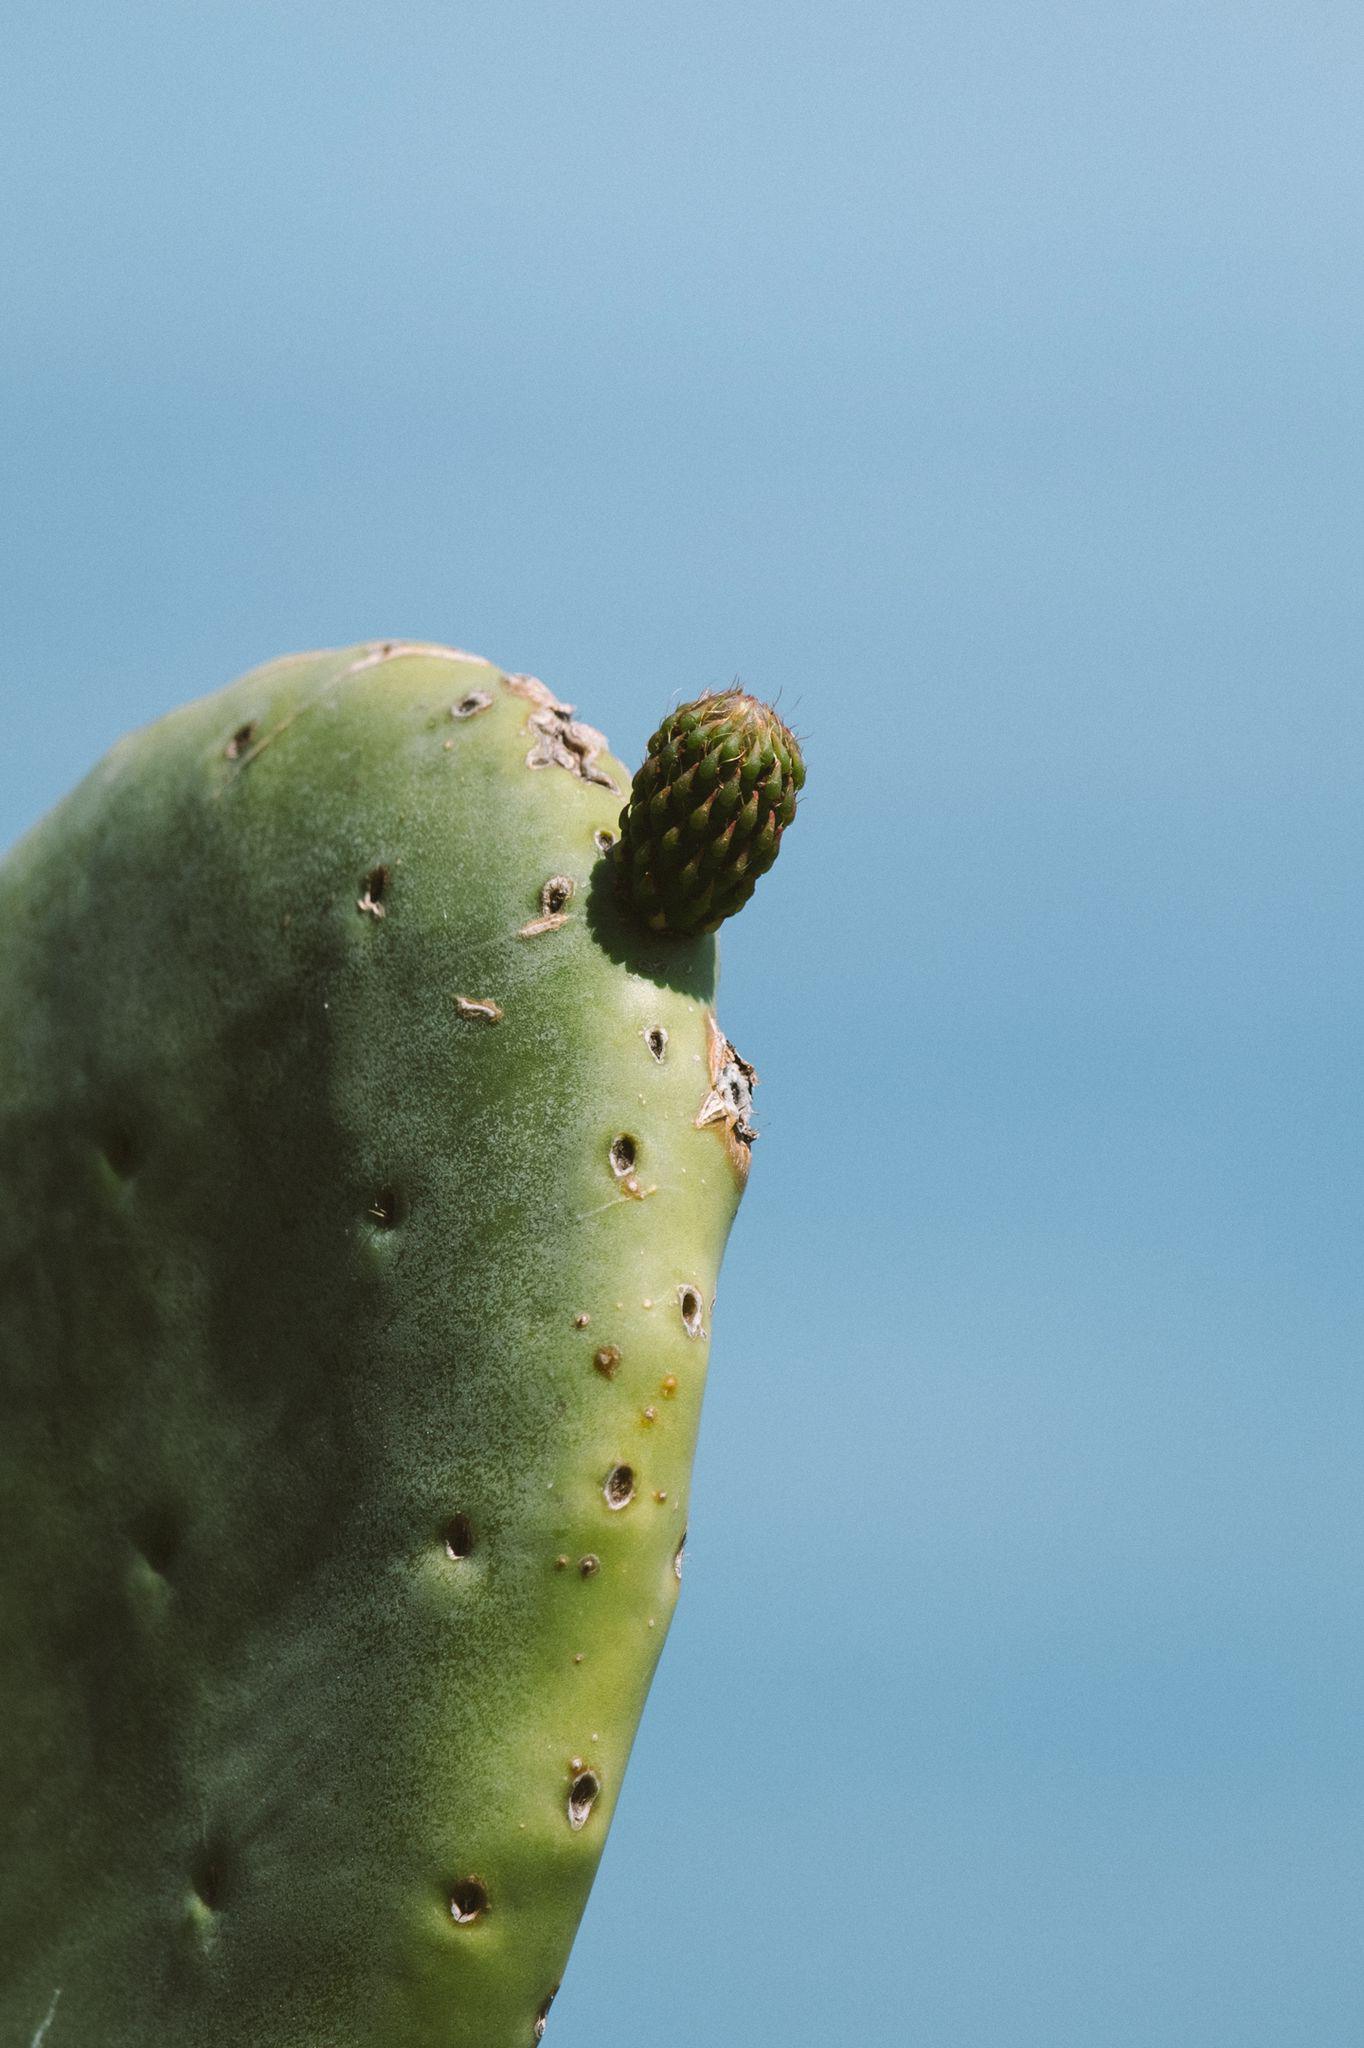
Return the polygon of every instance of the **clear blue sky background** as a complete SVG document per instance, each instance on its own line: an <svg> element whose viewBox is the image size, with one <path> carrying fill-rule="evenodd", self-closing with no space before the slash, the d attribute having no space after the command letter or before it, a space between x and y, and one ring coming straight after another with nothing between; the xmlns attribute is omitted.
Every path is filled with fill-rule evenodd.
<svg viewBox="0 0 1364 2048"><path fill-rule="evenodd" d="M279 651L386 634L448 639L542 675L634 759L664 706L735 675L781 702L809 739L810 795L781 863L727 943L725 1023L761 1070L763 1136L721 1297L684 1600L550 2038L553 2048L843 2048L1356 2048L1364 2038L1361 1627L1361 343L1364 326L1364 21L1356 4L735 4L19 3L10 17L0 184L7 546L0 838L17 835L125 729Z"/></svg>

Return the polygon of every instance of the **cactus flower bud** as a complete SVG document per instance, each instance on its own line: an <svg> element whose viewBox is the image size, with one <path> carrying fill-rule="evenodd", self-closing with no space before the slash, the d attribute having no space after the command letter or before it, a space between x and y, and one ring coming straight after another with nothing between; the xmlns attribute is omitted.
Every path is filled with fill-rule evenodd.
<svg viewBox="0 0 1364 2048"><path fill-rule="evenodd" d="M761 876L775 863L783 832L793 819L805 772L800 745L772 707L738 689L705 695L673 712L653 735L621 820L621 836L614 854L618 892L648 930L686 938L711 932L746 903Z"/></svg>

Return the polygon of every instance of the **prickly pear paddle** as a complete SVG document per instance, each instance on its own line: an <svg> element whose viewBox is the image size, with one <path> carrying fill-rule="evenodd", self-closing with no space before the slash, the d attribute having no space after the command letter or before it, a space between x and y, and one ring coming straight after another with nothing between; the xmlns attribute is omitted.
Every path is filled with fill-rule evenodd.
<svg viewBox="0 0 1364 2048"><path fill-rule="evenodd" d="M677 1589L718 1262L749 1166L752 1073L714 1022L715 943L656 917L679 899L676 837L653 860L627 824L633 894L617 895L612 847L626 776L600 737L538 683L451 650L392 642L281 661L123 741L0 868L0 2040L53 2048L526 2048L540 2036L583 1907ZM772 850L800 769L779 733L735 711L743 747L705 699L683 737L735 818L760 806L745 842ZM733 830L694 933L752 886Z"/></svg>

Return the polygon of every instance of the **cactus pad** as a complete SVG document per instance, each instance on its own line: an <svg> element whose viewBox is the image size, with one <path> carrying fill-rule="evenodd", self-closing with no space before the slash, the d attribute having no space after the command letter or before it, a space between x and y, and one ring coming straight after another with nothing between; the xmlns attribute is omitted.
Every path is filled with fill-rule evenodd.
<svg viewBox="0 0 1364 2048"><path fill-rule="evenodd" d="M124 740L0 868L0 2041L58 2048L528 2048L544 2032L675 1600L719 1258L747 1174L752 1074L714 1022L714 940L648 931L619 901L608 870L626 774L600 737L538 683L452 650L391 642L280 661ZM703 704L674 745L763 814L748 840L769 852L799 770L765 727L733 755ZM751 884L754 861L692 899L696 934ZM634 901L652 902L630 832Z"/></svg>

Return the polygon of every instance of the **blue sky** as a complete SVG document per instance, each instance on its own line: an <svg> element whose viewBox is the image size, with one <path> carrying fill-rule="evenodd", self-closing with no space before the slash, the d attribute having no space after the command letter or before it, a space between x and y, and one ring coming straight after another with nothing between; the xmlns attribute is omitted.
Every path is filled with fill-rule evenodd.
<svg viewBox="0 0 1364 2048"><path fill-rule="evenodd" d="M778 867L726 941L724 1022L761 1073L762 1144L722 1287L684 1600L549 2040L808 2047L900 2040L946 2048L1356 2048L1364 2033L1358 1930L1361 1840L1360 695L1363 21L1352 5L551 5L26 5L17 7L0 159L8 553L0 841L34 820L122 731L282 650L391 634L453 641L542 676L633 759L666 705L735 676L780 702L809 741L809 797Z"/></svg>

